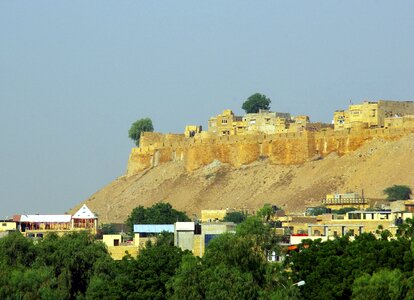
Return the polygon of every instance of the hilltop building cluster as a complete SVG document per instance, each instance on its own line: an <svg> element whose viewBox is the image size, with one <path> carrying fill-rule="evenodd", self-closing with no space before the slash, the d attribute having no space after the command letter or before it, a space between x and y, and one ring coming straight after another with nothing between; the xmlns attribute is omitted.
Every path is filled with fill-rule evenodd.
<svg viewBox="0 0 414 300"><path fill-rule="evenodd" d="M231 109L226 109L222 113L212 117L208 121L208 132L220 136L255 134L259 133L268 134L291 133L303 132L304 130L316 131L330 128L335 130L352 129L387 128L401 128L414 126L414 101L407 101L378 100L378 102L366 101L359 104L352 105L346 110L338 110L334 112L332 124L320 123L311 123L309 116L305 115L291 116L291 113L281 112L272 112L268 110L260 110L256 113L248 113L243 116L236 116ZM202 132L202 126L191 125L186 127L185 132L185 137L192 137L196 134Z"/></svg>
<svg viewBox="0 0 414 300"><path fill-rule="evenodd" d="M236 135L260 133L271 134L279 133L298 132L305 130L310 125L310 120L308 116L300 116L292 117L290 113L274 112L267 110L261 110L257 113L249 113L243 116L236 116L231 109L223 110L223 113L209 119L208 124L208 132L221 136L228 135Z"/></svg>
<svg viewBox="0 0 414 300"><path fill-rule="evenodd" d="M398 101L380 100L376 102L365 102L355 105L350 105L348 110L336 111L330 124L311 121L308 115L293 116L289 113L260 110L256 113L248 113L243 116L236 116L233 111L228 109L208 120L208 130L203 130L201 125L187 125L184 134L164 134L156 132L143 132L140 136L139 147L131 149L126 176L131 176L149 168L171 161L183 161L186 171L193 171L209 164L216 160L234 167L239 167L261 159L268 159L273 164L301 164L317 157L323 158L334 152L340 156L354 151L360 147L366 142L375 138L380 138L386 140L396 140L414 132L414 101Z"/></svg>
<svg viewBox="0 0 414 300"><path fill-rule="evenodd" d="M349 106L348 110L339 110L335 111L333 121L335 130L339 130L357 128L367 129L368 128L395 128L412 127L414 123L414 105L413 101L399 101L379 100L378 102L364 101L363 103Z"/></svg>

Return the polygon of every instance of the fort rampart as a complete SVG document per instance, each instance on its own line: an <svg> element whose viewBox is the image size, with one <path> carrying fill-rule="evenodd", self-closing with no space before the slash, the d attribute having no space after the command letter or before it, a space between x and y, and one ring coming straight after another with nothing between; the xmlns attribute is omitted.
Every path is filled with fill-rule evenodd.
<svg viewBox="0 0 414 300"><path fill-rule="evenodd" d="M397 140L404 136L414 132L414 127L409 128L388 128L366 129L355 129L336 131L330 129L316 132L306 131L296 133L236 135L228 136L219 136L206 132L202 132L190 138L180 134L145 133L141 136L140 148L132 148L130 155L127 170L128 177L144 170L167 162L180 160L184 162L187 171L193 171L216 160L237 167L254 162L259 159L268 158L271 163L278 164L300 164L310 160L326 156L334 152L340 156L356 150L366 142L375 138L380 138L386 140Z"/></svg>

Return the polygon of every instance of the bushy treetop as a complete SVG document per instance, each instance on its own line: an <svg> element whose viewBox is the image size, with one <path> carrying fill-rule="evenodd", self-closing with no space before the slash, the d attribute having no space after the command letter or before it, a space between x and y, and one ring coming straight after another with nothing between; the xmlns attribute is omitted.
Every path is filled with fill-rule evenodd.
<svg viewBox="0 0 414 300"><path fill-rule="evenodd" d="M173 224L178 221L191 221L189 217L183 212L177 210L172 207L170 203L160 203L162 202L154 204L152 207L144 208L143 206L139 206L133 209L128 217L126 223L132 233L133 229L133 224Z"/></svg>
<svg viewBox="0 0 414 300"><path fill-rule="evenodd" d="M129 137L133 140L134 140L137 146L139 146L139 142L142 132L153 132L154 130L153 124L151 119L149 118L143 118L134 122L128 132Z"/></svg>
<svg viewBox="0 0 414 300"><path fill-rule="evenodd" d="M410 199L410 195L412 194L412 191L410 187L405 185L394 185L391 187L386 188L383 192L387 195L387 200L391 201L400 200L405 200Z"/></svg>
<svg viewBox="0 0 414 300"><path fill-rule="evenodd" d="M249 97L248 98L242 105L242 109L246 111L246 113L258 113L260 109L270 110L270 106L271 100L264 95L259 93L255 93Z"/></svg>

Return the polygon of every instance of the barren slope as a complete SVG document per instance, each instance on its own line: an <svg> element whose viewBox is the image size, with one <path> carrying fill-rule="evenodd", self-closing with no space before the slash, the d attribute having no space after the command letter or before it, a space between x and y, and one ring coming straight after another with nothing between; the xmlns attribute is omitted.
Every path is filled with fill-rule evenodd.
<svg viewBox="0 0 414 300"><path fill-rule="evenodd" d="M216 161L205 167L190 173L185 172L182 162L171 162L130 177L121 176L83 202L100 215L100 222L123 222L132 209L139 205L148 206L160 201L170 202L177 209L186 211L191 216L196 213L199 217L201 209L240 208L256 209L266 203L271 203L283 207L289 211L303 211L306 204L315 204L328 193L352 191L360 192L363 188L366 197L383 198L382 189L394 184L404 184L414 187L414 134L394 142L375 139L354 152L341 157L331 155L324 159L291 166L270 164L265 160L235 169Z"/></svg>

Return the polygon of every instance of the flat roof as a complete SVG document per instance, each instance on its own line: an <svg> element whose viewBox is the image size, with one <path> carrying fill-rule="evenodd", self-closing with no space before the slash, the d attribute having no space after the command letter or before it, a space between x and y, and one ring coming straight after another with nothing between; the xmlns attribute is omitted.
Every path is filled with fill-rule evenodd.
<svg viewBox="0 0 414 300"><path fill-rule="evenodd" d="M375 213L389 213L389 214L393 212L391 211L365 211L357 210L355 211L350 211L347 213L372 213L370 214Z"/></svg>
<svg viewBox="0 0 414 300"><path fill-rule="evenodd" d="M168 232L173 233L174 231L174 225L172 224L136 224L132 227L134 227L134 233L155 233Z"/></svg>
<svg viewBox="0 0 414 300"><path fill-rule="evenodd" d="M70 215L21 215L18 217L20 217L19 221L22 222L43 223L70 223L71 221L72 216Z"/></svg>
<svg viewBox="0 0 414 300"><path fill-rule="evenodd" d="M366 225L361 225L355 224L349 223L351 224L310 224L306 225L309 227L363 227Z"/></svg>

